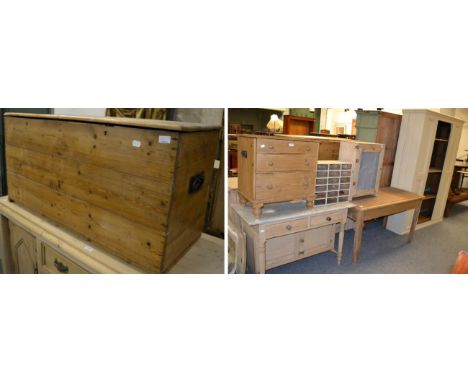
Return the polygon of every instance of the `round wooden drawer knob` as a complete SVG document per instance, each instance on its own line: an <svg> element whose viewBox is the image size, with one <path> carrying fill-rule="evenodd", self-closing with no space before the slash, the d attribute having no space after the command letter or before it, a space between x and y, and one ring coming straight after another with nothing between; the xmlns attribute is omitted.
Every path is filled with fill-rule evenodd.
<svg viewBox="0 0 468 382"><path fill-rule="evenodd" d="M310 164L309 160L305 159L307 160L304 161L305 165L309 166Z"/></svg>
<svg viewBox="0 0 468 382"><path fill-rule="evenodd" d="M331 217L327 217L326 219L327 221L331 221L333 219Z"/></svg>
<svg viewBox="0 0 468 382"><path fill-rule="evenodd" d="M306 148L306 151L310 151L311 149L308 145Z"/></svg>
<svg viewBox="0 0 468 382"><path fill-rule="evenodd" d="M274 187L270 184L269 183L266 187L268 188L266 189L272 190L273 188Z"/></svg>
<svg viewBox="0 0 468 382"><path fill-rule="evenodd" d="M292 226L291 225L287 225L286 228L287 230L291 230L292 228Z"/></svg>
<svg viewBox="0 0 468 382"><path fill-rule="evenodd" d="M273 149L275 147L271 145L268 146L269 149Z"/></svg>
<svg viewBox="0 0 468 382"><path fill-rule="evenodd" d="M268 164L269 166L273 166L273 162L271 161L269 161Z"/></svg>

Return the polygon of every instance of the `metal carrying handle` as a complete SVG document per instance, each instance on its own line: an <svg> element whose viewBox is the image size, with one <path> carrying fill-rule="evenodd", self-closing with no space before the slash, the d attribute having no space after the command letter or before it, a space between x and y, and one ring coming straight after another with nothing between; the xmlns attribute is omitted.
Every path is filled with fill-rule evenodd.
<svg viewBox="0 0 468 382"><path fill-rule="evenodd" d="M57 270L61 273L68 273L69 271L69 267L60 262L56 259L54 261L54 265Z"/></svg>
<svg viewBox="0 0 468 382"><path fill-rule="evenodd" d="M204 172L201 172L191 177L189 183L189 194L194 193L200 190L202 187L204 183L205 177Z"/></svg>

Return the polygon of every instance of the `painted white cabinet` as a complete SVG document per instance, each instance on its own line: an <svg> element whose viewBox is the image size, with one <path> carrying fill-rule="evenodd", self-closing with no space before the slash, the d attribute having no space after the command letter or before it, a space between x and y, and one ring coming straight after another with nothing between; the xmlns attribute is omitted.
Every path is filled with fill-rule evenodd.
<svg viewBox="0 0 468 382"><path fill-rule="evenodd" d="M463 124L463 120L425 109L409 109L403 111L403 115L393 173L391 186L416 193L425 195L422 206L417 228L421 228L442 221L451 181ZM399 234L406 234L410 229L412 214L412 210L389 217L387 223L387 229Z"/></svg>

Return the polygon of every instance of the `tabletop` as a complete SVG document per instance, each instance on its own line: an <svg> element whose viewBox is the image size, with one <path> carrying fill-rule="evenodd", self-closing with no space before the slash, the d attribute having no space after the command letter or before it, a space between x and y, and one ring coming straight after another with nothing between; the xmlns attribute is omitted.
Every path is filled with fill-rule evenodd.
<svg viewBox="0 0 468 382"><path fill-rule="evenodd" d="M354 209L361 210L368 210L372 209L379 208L406 202L419 200L424 198L424 196L411 192L391 187L386 187L384 188L380 188L376 196L369 196L358 198L354 198L353 202L355 205Z"/></svg>
<svg viewBox="0 0 468 382"><path fill-rule="evenodd" d="M257 218L253 215L251 207L238 204L231 206L249 226L285 221L290 219L323 214L350 208L356 206L350 202L346 202L316 207L308 209L305 201L295 201L297 202L275 203L268 204L264 206L261 217Z"/></svg>

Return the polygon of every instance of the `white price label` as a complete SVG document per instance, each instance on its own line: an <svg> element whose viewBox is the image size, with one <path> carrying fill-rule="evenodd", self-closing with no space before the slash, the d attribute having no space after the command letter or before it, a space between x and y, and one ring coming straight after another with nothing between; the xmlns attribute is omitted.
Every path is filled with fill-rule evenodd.
<svg viewBox="0 0 468 382"><path fill-rule="evenodd" d="M295 146L294 143L288 143L289 148L290 147L294 147Z"/></svg>
<svg viewBox="0 0 468 382"><path fill-rule="evenodd" d="M94 249L93 247L86 245L85 247L84 245L84 250L89 253L91 253Z"/></svg>
<svg viewBox="0 0 468 382"><path fill-rule="evenodd" d="M214 160L214 167L215 169L219 169L220 167L220 160Z"/></svg>
<svg viewBox="0 0 468 382"><path fill-rule="evenodd" d="M132 142L132 146L138 148L142 147L141 146L141 141L137 140L133 140Z"/></svg>
<svg viewBox="0 0 468 382"><path fill-rule="evenodd" d="M171 142L171 136L159 136L159 143L168 144L172 143Z"/></svg>

